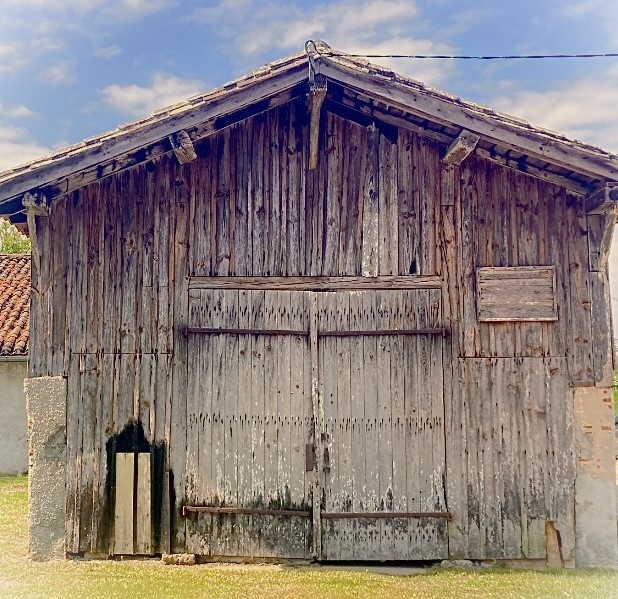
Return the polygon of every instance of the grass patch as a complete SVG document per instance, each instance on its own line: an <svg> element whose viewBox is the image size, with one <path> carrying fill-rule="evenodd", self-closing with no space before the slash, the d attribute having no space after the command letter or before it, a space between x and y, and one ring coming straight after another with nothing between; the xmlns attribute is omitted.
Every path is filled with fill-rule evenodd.
<svg viewBox="0 0 618 599"><path fill-rule="evenodd" d="M234 565L205 565L186 567L163 566L157 561L66 561L39 563L29 561L27 557L27 479L23 477L0 477L0 597L37 599L82 598L163 598L288 599L407 598L439 599L472 597L493 598L618 598L618 573L603 571L519 571L496 569L469 572L435 569L418 575L395 576L362 571L325 570L318 567L290 567L267 565L238 566Z"/></svg>

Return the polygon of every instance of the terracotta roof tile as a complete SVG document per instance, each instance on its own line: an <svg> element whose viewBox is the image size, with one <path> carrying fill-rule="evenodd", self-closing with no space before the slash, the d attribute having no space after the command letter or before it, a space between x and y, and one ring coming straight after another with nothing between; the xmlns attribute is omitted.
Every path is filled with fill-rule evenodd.
<svg viewBox="0 0 618 599"><path fill-rule="evenodd" d="M22 255L0 255L0 356L24 356L28 355L29 329L30 279L30 256Z"/></svg>

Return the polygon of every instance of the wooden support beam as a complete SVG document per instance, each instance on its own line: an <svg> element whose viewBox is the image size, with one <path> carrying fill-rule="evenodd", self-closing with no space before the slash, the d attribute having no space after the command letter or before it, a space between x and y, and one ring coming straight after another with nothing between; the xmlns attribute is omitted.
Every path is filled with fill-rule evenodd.
<svg viewBox="0 0 618 599"><path fill-rule="evenodd" d="M36 228L36 216L49 216L50 210L45 197L43 194L32 194L28 192L22 197L22 203L26 210L27 223L31 245L32 264L36 273L40 272L40 254L38 246L38 242Z"/></svg>
<svg viewBox="0 0 618 599"><path fill-rule="evenodd" d="M314 87L310 90L310 143L309 166L310 170L316 170L318 162L319 140L322 106L326 97L327 88L326 81L323 77L316 75Z"/></svg>
<svg viewBox="0 0 618 599"><path fill-rule="evenodd" d="M610 214L588 214L586 219L587 227L589 258L589 270L592 272L601 272L605 271L608 260L611 247L613 233L616 219L614 215Z"/></svg>
<svg viewBox="0 0 618 599"><path fill-rule="evenodd" d="M355 276L327 277L226 277L194 276L189 279L189 289L229 289L252 290L280 290L313 291L360 290L369 289L440 289L442 284L442 277L431 275L422 276L394 275L375 277L359 277Z"/></svg>
<svg viewBox="0 0 618 599"><path fill-rule="evenodd" d="M616 212L616 207L618 207L618 185L614 184L607 184L602 187L591 194L585 199L585 210L588 215L599 214L605 214L611 212Z"/></svg>
<svg viewBox="0 0 618 599"><path fill-rule="evenodd" d="M443 158L444 162L451 165L456 166L460 165L470 154L476 147L480 139L480 136L464 129L459 135L451 144L447 150Z"/></svg>
<svg viewBox="0 0 618 599"><path fill-rule="evenodd" d="M186 130L181 130L170 135L169 139L176 157L181 165L188 163L196 159L197 155L191 139Z"/></svg>

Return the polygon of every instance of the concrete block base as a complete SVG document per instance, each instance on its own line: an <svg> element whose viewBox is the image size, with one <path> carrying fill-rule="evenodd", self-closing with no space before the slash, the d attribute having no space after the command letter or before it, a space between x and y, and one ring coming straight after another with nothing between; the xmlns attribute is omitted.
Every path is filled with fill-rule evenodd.
<svg viewBox="0 0 618 599"><path fill-rule="evenodd" d="M29 436L30 471L29 480L29 546L31 558L36 560L59 559L65 557L66 487L66 405L67 391L66 380L60 377L25 378L24 387L27 405Z"/></svg>
<svg viewBox="0 0 618 599"><path fill-rule="evenodd" d="M612 389L608 388L583 387L575 389L575 436L578 455L575 495L576 539L576 567L618 568L618 544L615 500L616 496L614 422Z"/></svg>

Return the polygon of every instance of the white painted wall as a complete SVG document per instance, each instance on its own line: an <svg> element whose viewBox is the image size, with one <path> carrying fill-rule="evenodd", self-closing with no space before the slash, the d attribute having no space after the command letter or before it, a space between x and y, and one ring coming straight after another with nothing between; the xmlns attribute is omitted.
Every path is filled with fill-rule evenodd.
<svg viewBox="0 0 618 599"><path fill-rule="evenodd" d="M0 359L0 474L20 474L28 471L28 451L26 401L24 391L24 380L27 375L27 361L4 361Z"/></svg>

